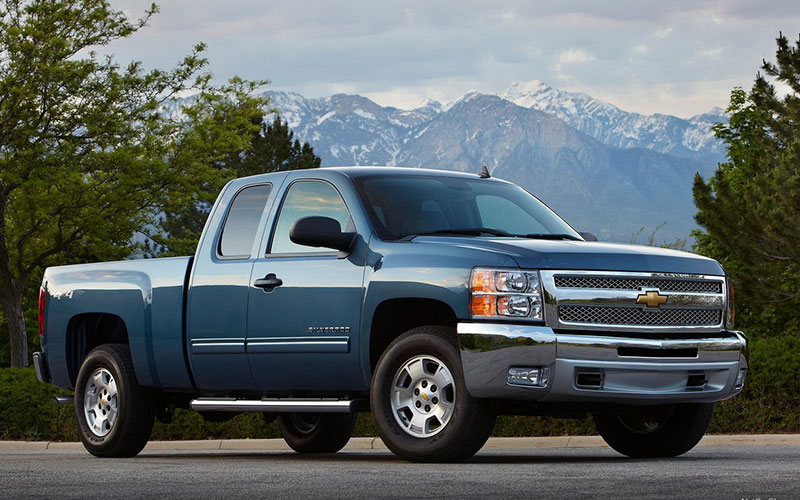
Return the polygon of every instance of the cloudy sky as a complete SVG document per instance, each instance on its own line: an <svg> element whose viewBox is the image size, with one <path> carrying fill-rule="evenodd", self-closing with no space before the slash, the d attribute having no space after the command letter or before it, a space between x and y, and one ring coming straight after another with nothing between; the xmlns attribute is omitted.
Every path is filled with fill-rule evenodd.
<svg viewBox="0 0 800 500"><path fill-rule="evenodd" d="M149 67L169 67L190 51L195 41L207 42L211 70L218 80L237 75L247 78L270 78L274 89L297 91L311 98L340 92L364 94L380 104L410 109L428 97L447 102L470 90L496 94L515 81L539 80L561 89L584 92L632 111L690 116L726 104L732 86L750 86L762 58L773 58L776 34L782 29L794 42L800 29L800 3L796 0L563 1L431 0L333 2L322 0L161 0L161 11L143 31L111 48L122 60L139 59ZM114 6L138 18L152 0L111 0Z"/></svg>

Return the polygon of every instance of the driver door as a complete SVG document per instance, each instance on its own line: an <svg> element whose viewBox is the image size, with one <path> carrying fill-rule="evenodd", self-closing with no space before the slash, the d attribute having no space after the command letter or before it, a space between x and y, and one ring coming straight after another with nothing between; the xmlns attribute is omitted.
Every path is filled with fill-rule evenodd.
<svg viewBox="0 0 800 500"><path fill-rule="evenodd" d="M336 250L297 245L289 239L289 230L298 219L309 216L324 216L336 219L344 231L355 231L349 211L336 187L329 182L317 179L298 179L289 185L276 216L271 239L266 254L258 258L254 264L248 295L247 353L256 388L261 391L345 390L362 384L356 341L358 337L363 293L364 262L355 260L356 251L345 258L340 258ZM281 285L271 287L256 287L256 281L266 278Z"/></svg>

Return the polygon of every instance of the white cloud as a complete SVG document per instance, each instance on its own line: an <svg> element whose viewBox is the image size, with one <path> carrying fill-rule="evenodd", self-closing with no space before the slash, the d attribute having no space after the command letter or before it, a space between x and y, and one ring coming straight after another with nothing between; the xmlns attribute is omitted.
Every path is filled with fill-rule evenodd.
<svg viewBox="0 0 800 500"><path fill-rule="evenodd" d="M591 61L595 59L593 55L581 49L570 48L559 55L558 63L561 65L565 65L577 63L581 63Z"/></svg>
<svg viewBox="0 0 800 500"><path fill-rule="evenodd" d="M710 48L698 51L697 54L704 57L714 57L719 56L722 52L722 48L720 47L714 47Z"/></svg>
<svg viewBox="0 0 800 500"><path fill-rule="evenodd" d="M659 29L654 33L655 37L663 39L666 38L670 37L673 31L673 27L665 27L660 29Z"/></svg>
<svg viewBox="0 0 800 500"><path fill-rule="evenodd" d="M139 33L99 51L116 53L121 63L140 59L146 68L170 68L180 61L198 41L208 42L209 69L219 81L235 75L253 79L270 78L274 89L297 91L312 98L338 92L357 93L375 98L380 104L408 107L425 98L452 101L471 88L484 92L497 92L513 81L537 80L611 100L620 107L633 111L696 114L715 106L725 106L732 84L749 87L762 59L773 59L777 32L795 33L800 21L800 3L795 0L771 0L768 7L751 0L675 0L667 2L572 0L568 2L532 2L525 0L407 0L403 2L296 0L288 2L193 0L170 0L161 4L161 12ZM153 0L110 0L113 6L138 17Z"/></svg>

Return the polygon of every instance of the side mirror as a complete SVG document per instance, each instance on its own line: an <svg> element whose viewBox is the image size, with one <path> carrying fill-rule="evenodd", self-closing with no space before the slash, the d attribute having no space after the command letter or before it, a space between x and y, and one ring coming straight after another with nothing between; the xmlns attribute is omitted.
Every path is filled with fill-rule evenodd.
<svg viewBox="0 0 800 500"><path fill-rule="evenodd" d="M594 242L598 241L597 237L592 233L588 232L579 232L580 236L583 237L584 240L589 241L594 241Z"/></svg>
<svg viewBox="0 0 800 500"><path fill-rule="evenodd" d="M296 221L290 229L289 236L291 241L299 245L329 248L338 250L341 252L347 252L351 250L356 240L357 233L350 233L342 232L339 222L332 218L321 216L312 216L302 218Z"/></svg>

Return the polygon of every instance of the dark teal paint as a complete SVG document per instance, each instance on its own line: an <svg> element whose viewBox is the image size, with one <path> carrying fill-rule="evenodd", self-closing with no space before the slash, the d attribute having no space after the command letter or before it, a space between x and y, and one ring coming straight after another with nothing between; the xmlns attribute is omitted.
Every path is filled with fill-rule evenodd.
<svg viewBox="0 0 800 500"><path fill-rule="evenodd" d="M467 283L471 269L478 266L661 272L723 275L718 262L688 253L640 246L582 242L463 237L419 237L409 241L381 241L373 231L350 178L360 175L398 174L398 170L378 167L356 167L275 173L234 180L223 189L208 219L190 270L185 339L182 324L184 284L189 258L152 259L48 268L45 275L47 309L45 350L55 386L71 388L65 357L65 333L70 319L80 313L101 312L118 315L126 322L137 376L141 384L172 390L208 393L245 392L268 394L302 391L366 391L370 385L369 336L375 310L382 302L398 298L431 299L448 305L459 319L469 318ZM291 181L308 178L324 180L336 186L350 212L359 237L355 249L343 259L328 250L290 257L266 255L279 203ZM242 187L263 183L273 184L249 258L223 259L216 252L222 221L233 197ZM274 272L285 284L268 293L252 285L254 280ZM309 331L309 327L348 327L350 331L327 334ZM409 169L414 176L430 171ZM469 175L436 171L436 175ZM190 364L184 362L184 344ZM190 369L197 387L192 387ZM323 343L329 337L337 341Z"/></svg>

